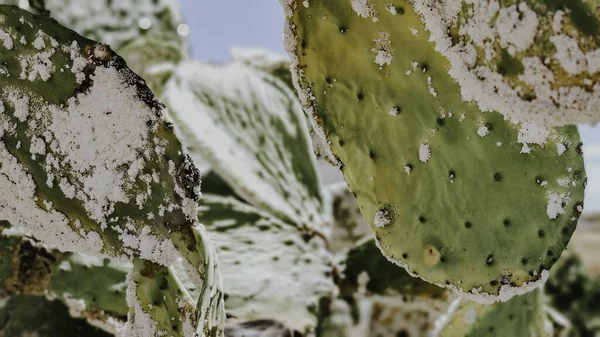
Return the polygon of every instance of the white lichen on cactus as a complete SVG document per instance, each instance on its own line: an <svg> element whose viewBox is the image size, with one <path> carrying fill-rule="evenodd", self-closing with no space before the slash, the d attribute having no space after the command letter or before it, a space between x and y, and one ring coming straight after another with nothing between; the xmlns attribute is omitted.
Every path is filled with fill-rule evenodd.
<svg viewBox="0 0 600 337"><path fill-rule="evenodd" d="M515 122L533 122L548 125L563 125L581 123L594 123L600 121L600 113L597 108L600 101L600 88L597 83L597 77L600 70L600 46L597 42L599 17L594 2L585 0L569 1L525 1L517 3L506 1L453 0L440 2L428 0L413 1L415 10L419 12L436 45L436 50L448 58L451 65L449 74L461 84L462 98L467 101L475 100L483 111L498 111Z"/></svg>

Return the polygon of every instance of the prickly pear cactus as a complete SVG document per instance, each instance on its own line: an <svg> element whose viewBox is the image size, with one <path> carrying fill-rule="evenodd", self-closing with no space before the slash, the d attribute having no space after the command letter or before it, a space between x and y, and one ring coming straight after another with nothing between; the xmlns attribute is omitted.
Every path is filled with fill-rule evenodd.
<svg viewBox="0 0 600 337"><path fill-rule="evenodd" d="M547 0L539 1L529 0L520 2L503 0L487 1L460 0L450 1L419 0L414 2L415 9L421 14L438 51L445 55L451 63L450 74L461 86L462 97L466 100L476 100L481 109L500 112L512 120L557 125L600 122L600 111L597 106L600 101L600 13L597 0Z"/></svg>
<svg viewBox="0 0 600 337"><path fill-rule="evenodd" d="M182 62L166 86L163 98L169 108L178 130L187 135L184 139L188 147L196 146L200 149L212 167L235 192L250 203L279 217L306 229L327 236L329 231L330 209L317 172L301 109L296 97L284 83L265 73L239 63L224 65L213 65L196 62Z"/></svg>
<svg viewBox="0 0 600 337"><path fill-rule="evenodd" d="M339 159L346 181L357 199L363 215L372 227L381 250L390 260L429 282L456 289L471 298L484 302L507 300L516 294L530 290L546 280L550 268L558 258L569 240L582 210L585 175L579 138L576 127L545 128L531 124L514 125L497 112L482 113L475 104L463 102L458 84L447 73L450 64L444 56L438 53L418 15L407 1L342 1L336 2L287 0L284 4L288 18L286 35L296 82L305 110L326 133L332 149Z"/></svg>
<svg viewBox="0 0 600 337"><path fill-rule="evenodd" d="M279 321L288 327L303 333L314 331L317 321L319 298L326 296L331 296L334 291L331 257L326 249L324 240L318 236L311 237L301 232L296 226L286 223L234 198L204 195L199 215L206 227L218 253L222 274L228 314L242 320L258 320L271 319Z"/></svg>
<svg viewBox="0 0 600 337"><path fill-rule="evenodd" d="M553 337L553 328L547 317L543 303L542 292L539 288L527 294L516 296L507 302L485 305L474 302L458 299L448 313L438 324L438 330L433 336L440 337L510 336L528 336Z"/></svg>
<svg viewBox="0 0 600 337"><path fill-rule="evenodd" d="M99 328L87 324L85 320L70 317L69 308L59 301L51 301L43 297L28 295L13 295L0 301L0 323L1 321L0 332L0 336L23 337L29 337L33 336L42 337L72 336L77 337L81 336L90 337L109 337L113 335L103 331Z"/></svg>
<svg viewBox="0 0 600 337"><path fill-rule="evenodd" d="M125 301L125 276L130 268L127 264L100 258L50 250L37 246L29 240L21 237L0 235L0 254L3 258L0 264L0 296L6 297L16 294L41 296L62 301L69 309L72 317L85 318L92 324L98 326L111 333L117 333L119 329L123 327L129 310Z"/></svg>
<svg viewBox="0 0 600 337"><path fill-rule="evenodd" d="M199 301L178 301L182 306L195 308L192 325L203 331L218 331L223 314L217 282L214 257L201 226L197 224L197 210L199 195L199 173L184 153L169 124L163 120L163 107L143 83L109 47L84 38L47 18L33 15L16 7L2 5L0 9L0 65L0 75L3 84L0 90L0 188L0 220L13 224L12 233L29 235L57 249L101 256L142 259L160 266L160 273L166 273L168 266L182 258L195 284L204 286L206 290ZM153 274L141 273L142 277L129 291L156 281ZM177 284L171 284L168 289L179 299L181 290ZM158 304L137 302L145 313ZM170 318L180 318L180 312L169 307ZM182 329L176 335L189 336L191 329ZM146 329L144 335L149 336L153 332ZM136 308L130 300L129 307Z"/></svg>

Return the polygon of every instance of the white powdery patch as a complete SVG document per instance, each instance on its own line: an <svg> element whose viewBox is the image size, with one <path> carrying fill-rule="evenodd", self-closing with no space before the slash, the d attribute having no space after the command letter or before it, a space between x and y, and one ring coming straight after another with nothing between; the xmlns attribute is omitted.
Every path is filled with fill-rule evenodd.
<svg viewBox="0 0 600 337"><path fill-rule="evenodd" d="M2 29L0 29L0 41L2 41L4 48L8 49L9 50L13 49L14 45L13 39L12 38L9 33Z"/></svg>
<svg viewBox="0 0 600 337"><path fill-rule="evenodd" d="M546 211L548 218L552 220L557 218L560 215L565 213L565 206L570 200L570 196L566 193L562 193L548 192L547 196L548 200Z"/></svg>
<svg viewBox="0 0 600 337"><path fill-rule="evenodd" d="M82 316L82 314L86 309L86 304L84 300L75 298L69 293L64 293L63 296L64 302L67 306L69 310L69 314L73 317L77 318Z"/></svg>
<svg viewBox="0 0 600 337"><path fill-rule="evenodd" d="M77 42L73 41L71 45L67 47L67 46L63 47L63 51L68 52L70 55L72 61L71 72L75 75L77 83L81 84L85 79L85 75L83 71L88 61L81 55L79 46Z"/></svg>
<svg viewBox="0 0 600 337"><path fill-rule="evenodd" d="M380 210L376 212L373 220L373 224L377 227L382 228L386 226L392 222L391 215L390 217L389 211L385 210Z"/></svg>
<svg viewBox="0 0 600 337"><path fill-rule="evenodd" d="M453 286L449 287L458 292L461 297L483 304L492 304L496 302L506 302L515 296L525 294L538 288L546 282L549 276L549 270L542 270L539 279L535 281L527 282L517 288L508 284L502 285L497 296L482 292L478 289L469 292L465 292Z"/></svg>
<svg viewBox="0 0 600 337"><path fill-rule="evenodd" d="M45 35L42 31L38 31L37 35L36 33L36 38L33 43L34 48L38 50L44 49L46 46L46 44L44 40Z"/></svg>
<svg viewBox="0 0 600 337"><path fill-rule="evenodd" d="M600 71L600 49L596 49L596 50L586 53L586 60L588 67L588 71L591 75ZM588 83L589 86L592 83Z"/></svg>
<svg viewBox="0 0 600 337"><path fill-rule="evenodd" d="M508 49L509 53L513 54L518 51L523 51L527 49L533 44L537 32L538 24L537 14L531 10L524 1L518 5L514 5L500 9L496 23L496 30L498 34L501 46Z"/></svg>
<svg viewBox="0 0 600 337"><path fill-rule="evenodd" d="M398 116L400 112L398 107L394 107L390 109L389 114L389 115L394 116Z"/></svg>
<svg viewBox="0 0 600 337"><path fill-rule="evenodd" d="M546 142L550 134L549 130L545 127L541 125L529 123L523 123L520 128L517 139L518 143L523 144L522 153L529 153L531 149L530 150L529 144L544 145Z"/></svg>
<svg viewBox="0 0 600 337"><path fill-rule="evenodd" d="M418 157L421 162L425 163L430 159L431 155L430 146L427 144L421 144L419 147Z"/></svg>
<svg viewBox="0 0 600 337"><path fill-rule="evenodd" d="M376 48L372 49L372 51L376 51L375 63L379 65L381 70L385 65L389 65L393 62L394 58L393 50L391 46L390 38L390 34L386 32L379 32L379 38L375 39Z"/></svg>
<svg viewBox="0 0 600 337"><path fill-rule="evenodd" d="M579 47L577 40L566 35L555 35L550 37L550 41L553 43L556 49L556 53L554 56L559 62L562 68L571 75L576 75L587 70L587 61L585 56Z"/></svg>
<svg viewBox="0 0 600 337"><path fill-rule="evenodd" d="M414 36L418 36L419 32L418 29L417 29L413 27L411 27L410 30L412 35Z"/></svg>
<svg viewBox="0 0 600 337"><path fill-rule="evenodd" d="M372 4L371 4L369 0L350 0L352 8L360 17L365 18L373 17L373 21L377 21L378 19L376 15L377 15Z"/></svg>
<svg viewBox="0 0 600 337"><path fill-rule="evenodd" d="M81 184L82 188L77 194L77 198L82 201L90 217L102 223L106 220L106 209L111 209L116 202L128 203L130 197L126 193L141 169L141 165L131 165L140 160L138 152L148 144L148 129L146 122L155 122L157 118L155 113L143 102L139 99L135 88L126 84L121 74L115 69L98 67L92 78L94 82L88 93L69 99L64 110L54 106L49 106L51 120L48 125L49 137L45 140L57 154L64 156L63 162L71 166L73 171L73 178ZM121 167L131 167L128 172L124 172ZM61 172L51 172L57 175Z"/></svg>
<svg viewBox="0 0 600 337"><path fill-rule="evenodd" d="M489 134L489 130L487 126L485 125L479 125L477 130L477 134L482 138L488 135Z"/></svg>
<svg viewBox="0 0 600 337"><path fill-rule="evenodd" d="M119 237L123 244L123 247L131 249L135 251L139 251L139 256L144 259L163 265L171 265L180 259L181 255L177 249L174 246L171 240L150 234L152 229L148 226L146 226L138 233L137 232L132 233L124 231Z"/></svg>
<svg viewBox="0 0 600 337"><path fill-rule="evenodd" d="M433 97L437 97L437 93L435 89L432 84L432 78L430 75L427 79L427 81L429 92Z"/></svg>
<svg viewBox="0 0 600 337"><path fill-rule="evenodd" d="M391 4L387 6L386 7L387 11L393 15L397 15L397 11L396 7L392 4Z"/></svg>
<svg viewBox="0 0 600 337"><path fill-rule="evenodd" d="M404 167L404 170L407 175L409 175L411 172L412 171L411 166L408 166L408 165Z"/></svg>
<svg viewBox="0 0 600 337"><path fill-rule="evenodd" d="M497 111L513 122L531 122L550 126L559 125L599 122L597 108L600 104L600 85L588 81L585 89L580 86L533 86L534 99L523 98L521 86L515 87L501 75L497 73L494 65L474 67L474 47L481 47L485 53L485 60L490 61L497 56L494 47L495 42L507 45L510 52L531 44L531 36L537 36L541 29L545 29L524 2L506 9L496 0L487 1L471 0L418 0L413 2L414 9L421 15L437 51L448 58L451 65L449 73L460 85L463 100L476 102L482 111ZM559 51L554 55L550 55L547 61L559 63L570 73L592 72L600 69L596 64L591 65L577 45L577 41L565 35L558 34L553 37ZM455 45L447 33L449 29L460 26L459 33L461 42ZM536 73L536 78L531 80L539 82L547 81L542 73ZM469 6L469 12L458 17L463 5ZM518 23L510 27L509 22ZM515 22L515 13L519 14Z"/></svg>
<svg viewBox="0 0 600 337"><path fill-rule="evenodd" d="M556 144L557 148L557 152L559 156L563 154L566 150L566 146L562 143L558 143Z"/></svg>
<svg viewBox="0 0 600 337"><path fill-rule="evenodd" d="M561 10L557 10L554 15L553 19L552 26L554 32L559 33L562 29L562 23L564 16L565 12Z"/></svg>
<svg viewBox="0 0 600 337"><path fill-rule="evenodd" d="M12 88L8 88L4 90L5 94L5 97L8 101L14 108L14 116L21 122L25 122L29 115L30 111L29 106L30 108L30 97L27 95L16 90Z"/></svg>

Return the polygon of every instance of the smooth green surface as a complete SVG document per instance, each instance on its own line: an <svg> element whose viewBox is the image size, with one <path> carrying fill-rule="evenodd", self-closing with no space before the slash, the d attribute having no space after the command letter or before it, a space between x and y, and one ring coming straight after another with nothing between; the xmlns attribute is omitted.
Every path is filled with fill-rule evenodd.
<svg viewBox="0 0 600 337"><path fill-rule="evenodd" d="M521 154L523 146L517 142L519 127L506 122L499 113L481 113L474 104L462 102L458 86L447 73L449 62L436 52L419 18L406 1L371 1L378 16L378 21L357 16L348 1L311 1L308 9L296 0L293 16L289 19L296 28L299 67L305 76L300 79L300 87L311 90L314 99L309 102L314 108L341 163L345 179L356 196L365 219L371 224L377 211L388 211L391 224L373 228L385 255L427 280L442 285L453 285L466 292L479 288L486 293L497 295L502 285L522 286L525 282L539 279L542 270L550 268L564 249L575 227L579 213L575 207L582 204L585 176L577 129L571 126L552 129L553 140L541 146L530 144L531 154ZM549 193L570 193L570 201L564 205L565 213L553 221L546 213ZM375 62L380 34L387 34L394 57L392 63L381 67ZM419 159L419 147L429 145L431 155L425 163ZM559 186L557 179L572 178L576 185L570 189ZM560 156L557 152L557 142L565 143L567 150ZM393 16L385 7L391 2L399 13ZM477 132L484 125L490 133L482 138ZM389 111L396 106L401 112L396 116L389 115ZM433 89L437 95L430 93L428 78ZM548 182L541 187L537 178ZM411 167L410 175L405 172L405 167ZM410 28L416 29L419 34L413 35ZM413 61L418 63L413 71Z"/></svg>

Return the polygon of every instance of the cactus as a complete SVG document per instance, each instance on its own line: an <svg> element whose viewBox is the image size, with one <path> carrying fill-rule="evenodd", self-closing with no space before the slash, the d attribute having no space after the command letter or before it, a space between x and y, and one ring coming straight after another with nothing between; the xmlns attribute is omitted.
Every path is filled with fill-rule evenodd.
<svg viewBox="0 0 600 337"><path fill-rule="evenodd" d="M548 271L565 248L582 209L585 174L577 130L573 126L549 128L531 124L513 124L495 112L481 113L474 104L462 102L458 85L446 72L448 61L437 52L418 16L408 2L398 1L391 8L386 1L371 1L363 8L355 2L310 1L308 7L291 0L286 2L288 18L287 45L291 55L299 92L305 109L326 132L351 190L355 193L363 215L372 227L382 252L391 260L430 282L458 290L466 296L484 302L506 300L518 293L527 291L546 280ZM340 59L339 55L352 55Z"/></svg>
<svg viewBox="0 0 600 337"><path fill-rule="evenodd" d="M224 282L224 291L227 295L226 306L229 314L239 319L248 321L270 319L279 321L289 328L305 333L314 330L317 321L319 298L326 296L331 296L334 291L332 275L333 268L331 258L325 247L324 240L320 236L309 237L292 224L288 224L234 198L204 195L199 215L208 230L209 235L217 250Z"/></svg>
<svg viewBox="0 0 600 337"><path fill-rule="evenodd" d="M437 50L448 58L451 65L449 73L461 86L461 92L464 100L476 100L481 109L499 112L514 121L533 122L549 125L592 123L600 122L600 111L597 106L600 99L600 87L598 83L600 72L600 14L595 0L579 0L567 1L555 0L533 1L463 1L441 2L430 0L414 1L415 9L421 14Z"/></svg>
<svg viewBox="0 0 600 337"><path fill-rule="evenodd" d="M289 61L258 50L233 49L231 65L217 65L190 61L186 38L174 32L181 22L175 0L137 0L84 2L69 0L31 0L28 9L40 16L0 4L0 257L0 336L36 336L89 335L204 337L278 336L337 337L362 336L587 336L596 332L595 279L579 269L577 261L563 257L554 267L543 298L541 289L531 290L545 281L568 242L582 210L585 175L576 128L557 125L594 120L597 111L573 112L573 106L547 107L548 96L563 104L564 94L586 89L576 107L589 106L595 96L594 49L597 42L590 32L597 14L589 10L592 2L488 2L499 15L480 23L482 2L346 0L282 0L288 19L286 32L293 73L288 71ZM581 72L572 74L551 34L567 34L587 56ZM323 187L312 151L340 167L347 182ZM516 31L532 20L537 17L537 35L529 49L518 48L527 36L507 37L501 26L512 19ZM550 91L543 82L530 83L545 66L552 71ZM447 287L480 302L508 301L489 305L457 299ZM485 95L491 83L504 83L492 99ZM472 24L491 37L480 46ZM467 88L474 74L481 74L481 88ZM543 66L536 68L540 53L550 54ZM449 29L450 42L439 34L438 28ZM162 97L172 111L168 112L153 95ZM199 182L202 177L204 198L200 200ZM514 99L514 107L506 107L506 97ZM456 60L456 52L473 58ZM466 62L479 68L460 68Z"/></svg>
<svg viewBox="0 0 600 337"><path fill-rule="evenodd" d="M315 165L315 160L310 155L310 143L306 134L306 127L300 106L292 92L281 82L265 73L238 63L220 66L210 65L197 62L182 62L166 86L163 97L181 134L188 134L186 146L198 146L210 164L238 195L252 204L274 215L304 228L309 232L315 232L327 236L329 231L330 211Z"/></svg>
<svg viewBox="0 0 600 337"><path fill-rule="evenodd" d="M14 295L4 299L0 302L0 321L3 325L0 329L0 335L4 336L19 337L27 337L31 336L46 337L68 336L79 337L108 337L112 335L97 328L89 325L83 320L70 317L69 310L64 304L59 301L51 301L41 297L29 295Z"/></svg>
<svg viewBox="0 0 600 337"><path fill-rule="evenodd" d="M446 310L454 297L448 290L412 277L403 269L396 266L382 255L372 238L365 238L359 242L345 253L338 256L338 267L340 274L336 279L340 291L339 298L349 304L349 309L345 309L341 303L334 303L332 313L323 319L323 336L349 335L378 336L426 336L431 333L435 322ZM349 311L352 315L344 323L343 316L344 310ZM335 322L343 322L342 326L336 326Z"/></svg>
<svg viewBox="0 0 600 337"><path fill-rule="evenodd" d="M547 319L542 299L542 293L540 289L536 290L524 295L514 297L508 302L486 305L459 299L453 303L453 307L438 325L438 331L433 336L446 337L491 336L552 336L552 327Z"/></svg>
<svg viewBox="0 0 600 337"><path fill-rule="evenodd" d="M86 39L48 19L10 6L0 6L0 13L3 44L0 60L3 65L3 85L0 92L2 102L0 155L2 161L0 185L5 193L0 199L1 219L14 225L14 232L30 235L60 250L125 259L134 258L144 265L153 263L159 266L159 275L166 273L169 266L182 257L195 283L205 287L191 321L194 328L177 332L188 336L196 326L202 331L220 334L222 310L218 278L214 269L214 256L201 226L196 223L199 175L189 158L182 153L181 145L162 116L163 108L144 84L109 47ZM130 291L154 283L153 275L142 274ZM131 308L141 307L146 314L155 303L129 302ZM179 317L178 304L173 301L170 313L171 317ZM173 292L185 291L177 284L171 284L168 289ZM195 302L191 299L182 307L195 308ZM174 294L169 300L175 300L180 295Z"/></svg>

